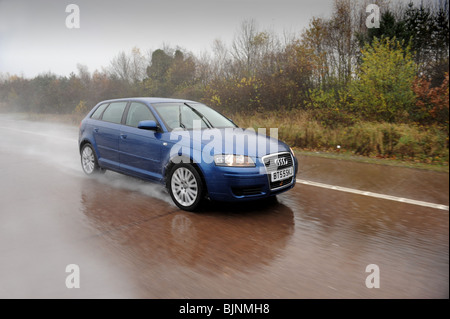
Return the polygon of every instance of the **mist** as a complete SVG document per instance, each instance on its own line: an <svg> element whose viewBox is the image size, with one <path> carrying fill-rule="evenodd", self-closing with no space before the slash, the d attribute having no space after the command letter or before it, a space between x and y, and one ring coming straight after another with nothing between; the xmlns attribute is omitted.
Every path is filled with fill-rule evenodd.
<svg viewBox="0 0 450 319"><path fill-rule="evenodd" d="M24 119L24 115L0 114L0 130L3 134L3 138L0 141L0 152L9 154L12 157L26 158L30 161L22 165L32 165L37 161L63 173L71 178L95 179L100 184L115 188L138 192L147 196L159 199L173 205L170 197L163 186L110 171L93 177L88 177L82 172L78 147L78 127L73 125L69 125L58 123L31 121Z"/></svg>

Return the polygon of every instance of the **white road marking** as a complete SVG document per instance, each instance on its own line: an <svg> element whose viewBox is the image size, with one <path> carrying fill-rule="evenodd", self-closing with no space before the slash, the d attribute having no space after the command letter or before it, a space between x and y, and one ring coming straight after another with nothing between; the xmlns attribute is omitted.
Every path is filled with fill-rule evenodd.
<svg viewBox="0 0 450 319"><path fill-rule="evenodd" d="M344 187L326 184L307 180L297 179L297 183L334 190L350 193L366 196L388 200L400 202L414 205L433 208L443 210L449 211L449 206L438 204L422 201L399 197L383 194L375 193L367 191L363 191L355 189Z"/></svg>

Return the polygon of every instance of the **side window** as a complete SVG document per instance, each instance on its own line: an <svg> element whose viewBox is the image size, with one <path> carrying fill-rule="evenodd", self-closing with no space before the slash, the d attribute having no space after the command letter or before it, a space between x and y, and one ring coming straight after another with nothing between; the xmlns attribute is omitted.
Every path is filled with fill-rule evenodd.
<svg viewBox="0 0 450 319"><path fill-rule="evenodd" d="M109 122L120 124L121 122L122 116L124 111L127 104L127 102L112 102L104 112L102 118L102 120Z"/></svg>
<svg viewBox="0 0 450 319"><path fill-rule="evenodd" d="M100 119L100 117L105 109L108 105L108 103L107 103L100 105L94 112L91 116L92 119L96 119L96 120Z"/></svg>
<svg viewBox="0 0 450 319"><path fill-rule="evenodd" d="M130 106L127 117L126 121L126 125L132 126L134 127L138 127L139 122L145 120L154 120L156 123L156 120L149 108L145 105L141 103L133 102Z"/></svg>

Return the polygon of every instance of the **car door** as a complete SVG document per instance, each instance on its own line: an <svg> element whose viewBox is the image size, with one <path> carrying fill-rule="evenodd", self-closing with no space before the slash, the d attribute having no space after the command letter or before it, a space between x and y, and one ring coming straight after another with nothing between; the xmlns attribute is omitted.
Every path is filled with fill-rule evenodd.
<svg viewBox="0 0 450 319"><path fill-rule="evenodd" d="M122 101L118 102L112 102L104 111L100 120L96 121L93 126L93 134L99 153L98 159L101 166L113 169L117 169L120 167L119 162L119 138L122 119L127 103L126 101Z"/></svg>
<svg viewBox="0 0 450 319"><path fill-rule="evenodd" d="M126 171L134 175L154 179L161 179L161 174L160 161L161 133L154 131L137 128L140 121L148 120L152 120L158 123L148 106L142 103L136 102L132 102L129 107L126 115L125 124L122 126L119 141L121 170Z"/></svg>

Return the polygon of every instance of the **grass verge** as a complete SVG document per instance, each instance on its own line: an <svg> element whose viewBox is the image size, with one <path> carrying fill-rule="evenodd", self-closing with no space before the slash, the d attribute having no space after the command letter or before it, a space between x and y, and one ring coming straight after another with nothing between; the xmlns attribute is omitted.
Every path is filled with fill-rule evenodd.
<svg viewBox="0 0 450 319"><path fill-rule="evenodd" d="M406 161L398 159L392 159L380 158L365 156L356 155L350 152L338 152L334 153L330 152L312 151L307 151L295 148L293 149L297 157L302 156L307 156L349 161L371 164L383 165L400 167L426 170L445 173L449 173L449 166L447 165L422 163L418 162Z"/></svg>

